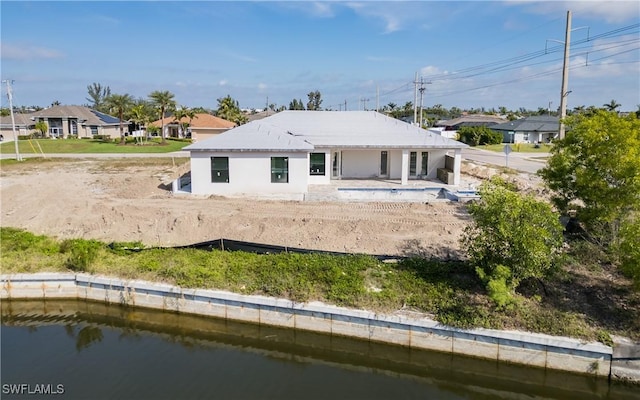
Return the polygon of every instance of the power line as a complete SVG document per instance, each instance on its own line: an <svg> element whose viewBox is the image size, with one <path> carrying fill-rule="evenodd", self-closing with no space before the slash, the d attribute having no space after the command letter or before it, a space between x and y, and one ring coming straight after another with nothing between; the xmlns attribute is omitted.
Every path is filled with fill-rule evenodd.
<svg viewBox="0 0 640 400"><path fill-rule="evenodd" d="M561 51L563 46L558 45L545 50L541 50L518 56L469 67L447 74L424 75L423 77L432 81L445 80L451 80L458 77L456 75L473 72L479 70L484 72L482 72L471 76L476 76L486 72L487 68L498 66L509 66L521 63L550 54ZM618 37L620 33L639 28L640 24L635 24L620 28L573 42L572 46L590 42L602 38L611 37Z"/></svg>

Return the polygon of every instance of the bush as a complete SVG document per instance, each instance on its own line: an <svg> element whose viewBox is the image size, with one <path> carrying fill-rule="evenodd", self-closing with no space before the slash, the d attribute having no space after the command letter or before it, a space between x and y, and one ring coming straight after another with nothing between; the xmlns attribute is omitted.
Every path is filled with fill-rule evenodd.
<svg viewBox="0 0 640 400"><path fill-rule="evenodd" d="M630 218L623 222L618 235L619 240L617 244L613 246L614 253L619 259L623 273L633 279L636 288L640 289L640 217L636 216L635 220Z"/></svg>
<svg viewBox="0 0 640 400"><path fill-rule="evenodd" d="M68 239L63 241L60 247L61 252L69 255L67 261L67 267L72 270L77 271L87 271L90 266L97 258L100 249L104 248L104 244L96 240L74 239Z"/></svg>
<svg viewBox="0 0 640 400"><path fill-rule="evenodd" d="M492 130L484 126L466 126L458 129L458 136L459 140L472 146L496 144L502 143L503 137L501 133Z"/></svg>
<svg viewBox="0 0 640 400"><path fill-rule="evenodd" d="M563 243L563 230L558 217L548 204L542 202L529 195L523 196L494 181L491 181L480 186L480 202L469 204L469 210L473 220L465 230L461 240L471 262L487 285L487 289L497 303L505 304L504 285L510 292L514 291L523 279L545 277L558 260Z"/></svg>
<svg viewBox="0 0 640 400"><path fill-rule="evenodd" d="M56 241L43 235L38 235L18 229L8 227L0 229L0 241L3 251L20 251L33 250L48 255L59 253L60 247Z"/></svg>

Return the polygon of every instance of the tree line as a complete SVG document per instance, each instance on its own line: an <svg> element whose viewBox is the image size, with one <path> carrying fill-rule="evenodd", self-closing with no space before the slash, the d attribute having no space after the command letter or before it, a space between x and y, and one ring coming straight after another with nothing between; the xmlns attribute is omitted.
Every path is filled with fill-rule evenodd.
<svg viewBox="0 0 640 400"><path fill-rule="evenodd" d="M142 126L148 127L149 122L158 119L162 120L160 130L163 144L166 140L165 128L165 120L167 116L171 116L173 121L179 123L183 131L187 130L196 114L201 113L209 113L240 125L247 122L247 118L240 109L238 101L233 99L230 95L217 99L218 105L217 110L213 111L200 107L192 108L182 105L178 105L175 99L175 95L169 91L152 91L146 99L142 98L135 99L130 94L113 94L108 86L103 86L99 83L94 83L87 86L88 94L86 100L90 102L89 106L97 111L116 116L120 119L121 143L125 141L123 124L125 120L129 120L136 124L139 130Z"/></svg>

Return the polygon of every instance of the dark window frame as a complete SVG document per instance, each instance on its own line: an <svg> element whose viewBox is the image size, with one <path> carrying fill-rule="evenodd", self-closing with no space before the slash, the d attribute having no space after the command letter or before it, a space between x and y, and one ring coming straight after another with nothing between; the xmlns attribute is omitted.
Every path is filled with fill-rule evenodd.
<svg viewBox="0 0 640 400"><path fill-rule="evenodd" d="M271 157L271 183L289 183L289 170L288 165L289 157Z"/></svg>
<svg viewBox="0 0 640 400"><path fill-rule="evenodd" d="M310 164L309 171L310 175L315 176L326 176L326 157L325 153L310 153L310 158L309 156ZM315 155L316 161L313 160Z"/></svg>
<svg viewBox="0 0 640 400"><path fill-rule="evenodd" d="M229 183L229 157L219 156L211 156L211 183ZM225 160L225 163L216 165L216 159L221 161Z"/></svg>
<svg viewBox="0 0 640 400"><path fill-rule="evenodd" d="M413 176L413 177L417 176L417 154L419 154L415 151L413 151L409 153L409 176Z"/></svg>

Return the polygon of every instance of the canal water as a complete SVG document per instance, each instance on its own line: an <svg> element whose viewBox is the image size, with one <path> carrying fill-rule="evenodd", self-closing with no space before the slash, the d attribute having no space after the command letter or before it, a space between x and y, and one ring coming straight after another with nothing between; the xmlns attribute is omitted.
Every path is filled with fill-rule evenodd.
<svg viewBox="0 0 640 400"><path fill-rule="evenodd" d="M610 382L606 379L517 366L332 336L180 314L80 301L14 301L2 301L1 356L2 399L27 398L94 399L445 399L640 399L640 387Z"/></svg>

